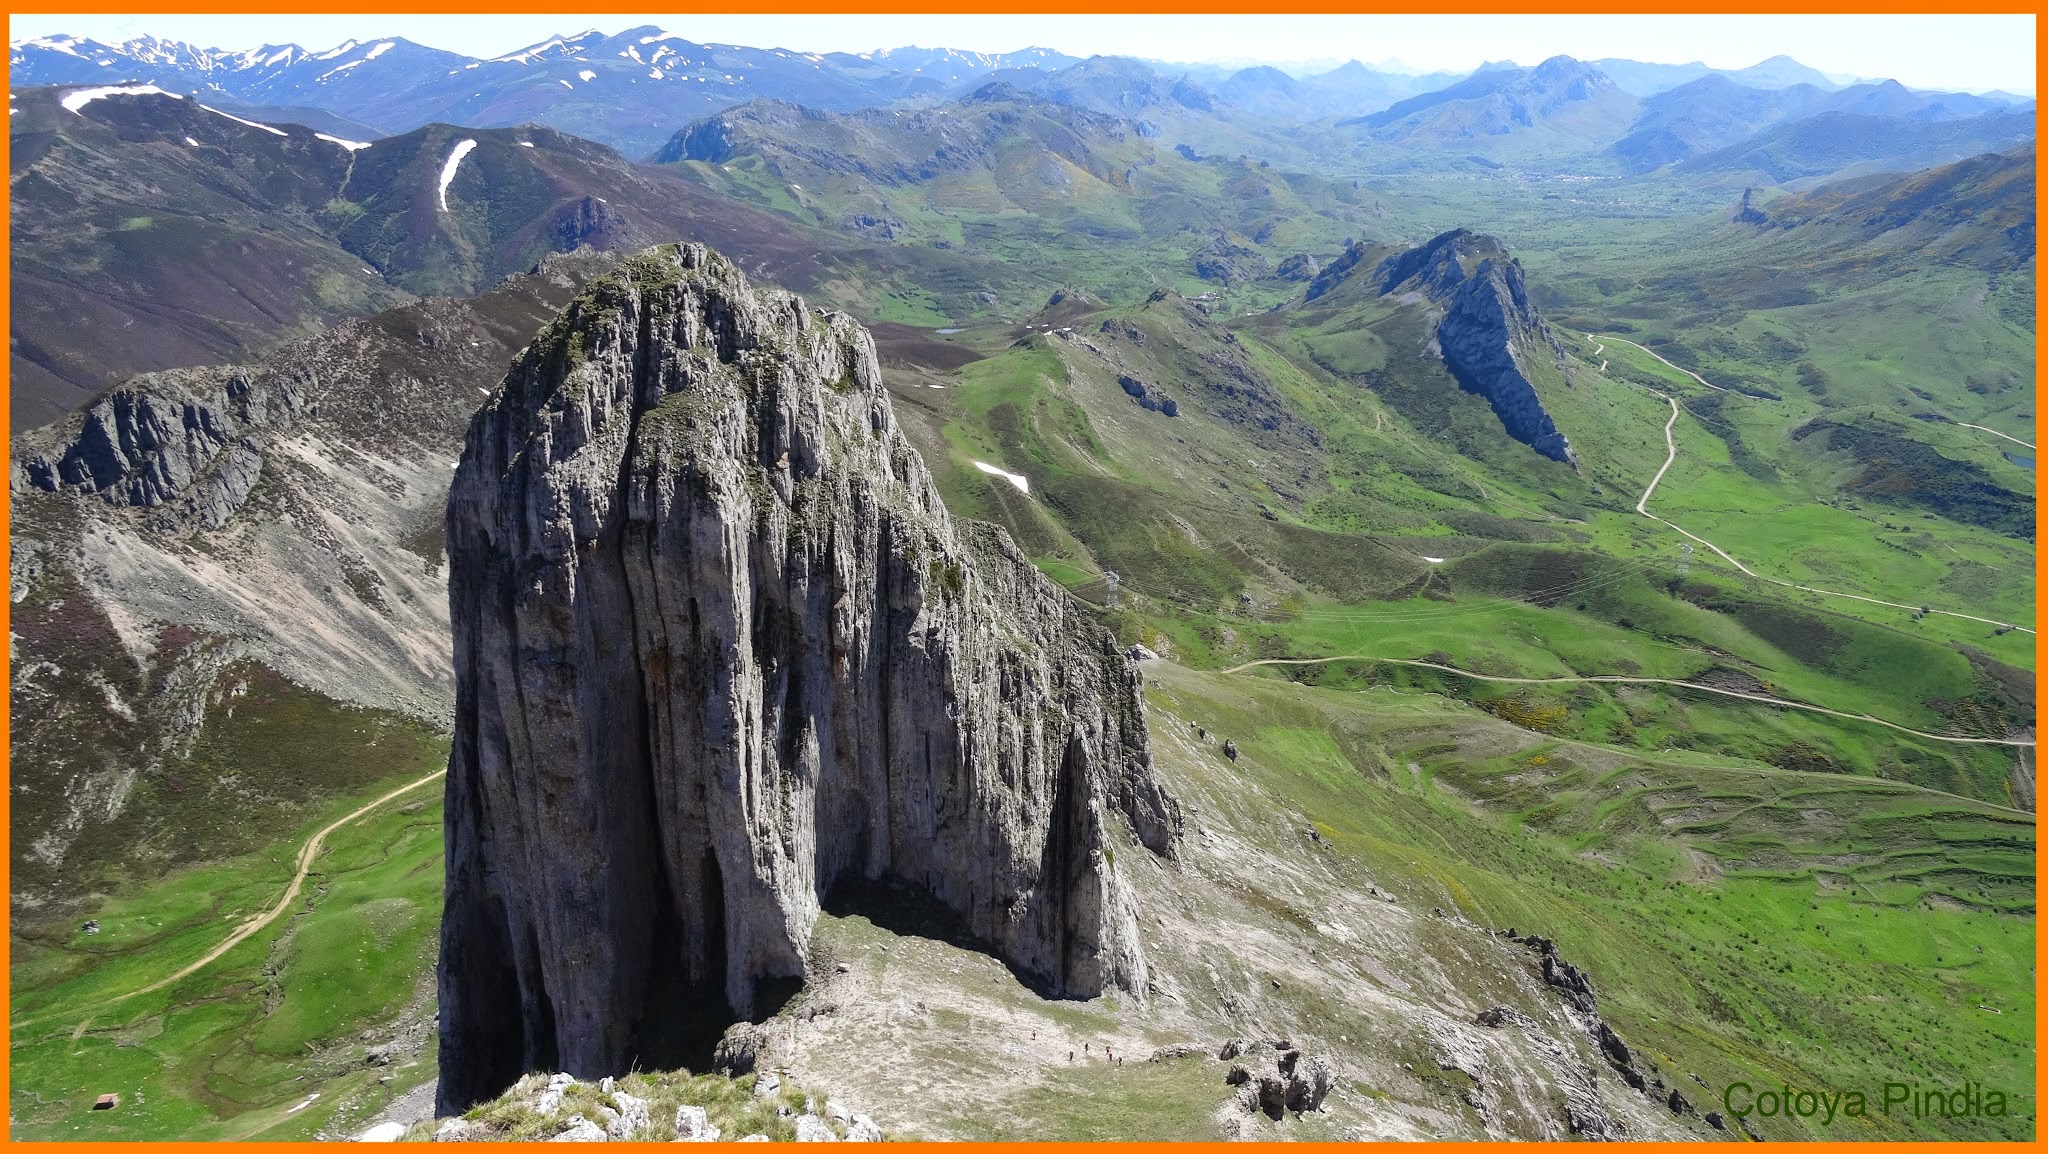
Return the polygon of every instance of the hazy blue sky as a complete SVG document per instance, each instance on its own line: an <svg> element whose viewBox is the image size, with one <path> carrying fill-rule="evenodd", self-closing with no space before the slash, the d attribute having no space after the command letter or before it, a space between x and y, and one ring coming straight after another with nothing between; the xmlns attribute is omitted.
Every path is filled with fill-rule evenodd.
<svg viewBox="0 0 2048 1154"><path fill-rule="evenodd" d="M1832 74L1895 78L1913 87L2031 91L2035 80L2034 16L1861 16L1186 16L590 15L431 16L427 15L125 16L121 15L13 15L10 40L65 31L109 41L148 34L231 50L287 41L318 49L346 40L395 35L474 56L499 55L559 33L655 24L694 40L808 51L865 51L908 44L1000 52L1037 44L1075 55L1116 54L1185 62L1397 61L1420 70L1468 70L1483 61L1508 59L1529 65L1554 54L1741 67L1781 53Z"/></svg>

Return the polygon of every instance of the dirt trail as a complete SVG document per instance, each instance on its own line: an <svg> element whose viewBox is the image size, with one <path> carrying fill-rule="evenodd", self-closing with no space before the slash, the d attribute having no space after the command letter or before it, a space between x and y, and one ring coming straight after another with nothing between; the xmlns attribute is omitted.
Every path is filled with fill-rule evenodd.
<svg viewBox="0 0 2048 1154"><path fill-rule="evenodd" d="M1749 577L1775 585L1821 595L1916 611L1924 607L1886 601L1872 597L1819 588L1782 580L1755 572L1718 546L1670 521L1649 512L1647 505L1657 486L1675 462L1676 446L1673 431L1681 409L1675 399L1644 384L1645 390L1665 401L1671 407L1671 415L1663 429L1667 445L1667 459L1652 478L1636 505L1637 512L1668 527L1707 548ZM1988 624L2033 635L2035 630L2012 623L1955 611L1928 608L1929 613ZM1717 391L1728 391L1632 342L1611 338L1639 349L1674 369ZM1585 334L1590 341L1593 334Z"/></svg>
<svg viewBox="0 0 2048 1154"><path fill-rule="evenodd" d="M331 823L314 834L299 851L295 875L281 898L265 912L243 923L222 942L200 958L171 975L148 985L108 999L99 1005L103 1009L134 997L161 989L198 971L270 924L292 906L326 837L338 829L355 821L387 802L445 776L446 770L442 769L399 787ZM11 1027L16 1029L57 1015L13 1022ZM90 1018L77 1028L81 1035Z"/></svg>
<svg viewBox="0 0 2048 1154"><path fill-rule="evenodd" d="M1979 430L1988 433L2032 450L2036 448L2034 444L1984 426L1959 421L1954 423L1961 427Z"/></svg>
<svg viewBox="0 0 2048 1154"><path fill-rule="evenodd" d="M1224 674L1234 674L1253 667L1276 665L1304 665L1340 661L1380 662L1436 670L1475 680L1515 684L1596 683L1654 684L1671 686L1875 724L1931 740L1962 744L1982 744L2033 748L2036 741L2023 739L1940 735L1917 730L1871 715L1846 712L1788 699L1749 693L1675 679L1610 675L1570 676L1540 678L1487 675L1426 661L1361 655L1336 656L1298 659L1265 659L1248 662L1219 671Z"/></svg>
<svg viewBox="0 0 2048 1154"><path fill-rule="evenodd" d="M1624 344L1643 352L1676 371L1685 374L1704 386L1718 392L1730 392L1726 388L1712 384L1696 373L1672 362L1651 350L1634 342L1616 337L1607 337L1620 344ZM1596 348L1596 355L1605 347ZM1592 334L1586 334L1589 339L1594 339ZM1596 345L1600 343L1596 339Z"/></svg>

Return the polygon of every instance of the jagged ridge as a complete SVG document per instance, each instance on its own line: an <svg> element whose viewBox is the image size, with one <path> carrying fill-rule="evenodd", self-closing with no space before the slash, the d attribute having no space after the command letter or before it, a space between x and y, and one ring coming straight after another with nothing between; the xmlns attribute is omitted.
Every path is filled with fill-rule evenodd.
<svg viewBox="0 0 2048 1154"><path fill-rule="evenodd" d="M1116 841L1173 853L1179 809L1152 776L1136 666L993 526L951 521L922 462L896 428L868 333L789 294L754 290L731 262L696 245L651 250L591 287L525 352L471 429L447 515L459 703L447 799L448 880L441 960L441 1107L454 1110L536 1068L611 1074L663 1045L661 1022L679 1000L721 997L739 1017L756 1009L758 983L803 977L811 922L836 885L890 879L928 893L1018 971L1058 995L1146 986L1134 915L1113 861Z"/></svg>
<svg viewBox="0 0 2048 1154"><path fill-rule="evenodd" d="M1509 434L1549 459L1570 463L1576 459L1567 439L1557 428L1530 381L1526 360L1543 347L1562 363L1562 349L1528 298L1522 268L1496 239L1457 229L1437 236L1424 245L1385 258L1374 272L1382 295L1416 291L1444 309L1433 334L1445 366L1463 389L1486 398Z"/></svg>

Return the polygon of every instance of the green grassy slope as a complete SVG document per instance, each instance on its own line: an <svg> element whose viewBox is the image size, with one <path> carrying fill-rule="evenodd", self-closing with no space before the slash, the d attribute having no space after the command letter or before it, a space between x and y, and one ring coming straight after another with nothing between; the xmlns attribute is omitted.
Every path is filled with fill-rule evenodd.
<svg viewBox="0 0 2048 1154"><path fill-rule="evenodd" d="M954 371L907 382L937 477L955 510L1001 521L1050 574L1099 603L1117 574L1125 633L1210 668L1261 658L1340 656L1423 658L1503 677L1614 675L1695 679L1869 715L1935 733L1998 736L2033 721L2030 636L1953 618L1801 592L1746 577L1701 549L1679 579L1681 536L1633 509L1665 458L1663 390L1684 400L1676 461L1656 492L1653 511L1717 542L1765 575L1888 599L2031 621L2030 544L1950 517L1812 494L1842 468L1796 429L1816 419L1853 419L1819 405L1713 392L1638 350L1562 332L1564 370L1538 364L1536 388L1582 456L1579 469L1544 460L1505 436L1484 401L1464 393L1420 350L1426 317L1354 278L1312 304L1235 320L1173 294L1062 317L1047 330L970 329L960 337L988 355ZM1589 685L1504 688L1428 674L1476 700L1551 710L1550 731L1647 749L1687 746L1788 765L1834 766L2004 802L2025 798L2026 768L2010 748L1943 744L1871 725L1666 689ZM977 460L1029 477L1029 496L974 467ZM1175 400L1175 416L1139 403L1132 390ZM1908 432L1959 433L1914 422Z"/></svg>
<svg viewBox="0 0 2048 1154"><path fill-rule="evenodd" d="M1621 751L1523 733L1438 696L1389 690L1336 691L1152 665L1150 696L1157 711L1235 737L1243 754L1226 773L1287 809L1306 813L1338 854L1353 854L1407 905L1450 909L1484 925L1555 937L1562 954L1591 973L1604 1017L1667 1070L1701 1077L1678 1083L1701 1109L1720 1109L1719 1096L1736 1079L1817 1088L1871 1088L1896 1079L1930 1086L1971 1081L2021 1096L2033 1082L2033 817L1872 779L1787 771L1695 754ZM2020 1137L2032 1132L2030 1107L2001 1120L1877 1117L1832 1126L1751 1118L1761 1136L1776 1138Z"/></svg>
<svg viewBox="0 0 2048 1154"><path fill-rule="evenodd" d="M390 780L317 809L288 836L263 841L251 852L119 887L86 913L99 920L100 933L47 925L26 932L17 924L11 946L11 1136L18 1140L185 1139L307 1139L329 1126L345 1132L394 1095L433 1077L433 960L437 951L441 885L441 818L438 788L422 788L331 834L293 910L199 971L159 991L108 1004L109 999L148 986L210 951L242 918L275 904L290 878L296 853L311 832L398 784ZM388 1065L365 1064L365 1047L405 1038ZM93 1099L104 1092L122 1095L117 1110L92 1111Z"/></svg>

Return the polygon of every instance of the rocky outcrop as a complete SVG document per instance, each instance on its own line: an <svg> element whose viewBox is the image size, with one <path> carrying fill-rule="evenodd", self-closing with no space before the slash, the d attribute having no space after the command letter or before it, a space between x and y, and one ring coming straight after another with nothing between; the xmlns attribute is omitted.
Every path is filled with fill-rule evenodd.
<svg viewBox="0 0 2048 1154"><path fill-rule="evenodd" d="M1052 995L1147 988L1134 914L1113 850L1175 852L1179 809L1152 776L1136 666L1069 596L1035 570L999 528L950 518L923 463L896 427L869 335L850 320L750 286L733 264L698 245L644 252L589 287L523 354L470 429L446 523L459 702L447 790L447 882L441 958L441 1108L458 1109L537 1068L606 1075L657 1049L675 1007L722 1000L733 1016L750 1017L774 983L804 978L811 924L833 889L886 879L922 892L957 916L964 931Z"/></svg>
<svg viewBox="0 0 2048 1154"><path fill-rule="evenodd" d="M1143 409L1159 412L1169 417L1177 416L1179 410L1177 401L1156 387L1128 374L1120 374L1118 378L1119 387Z"/></svg>
<svg viewBox="0 0 2048 1154"><path fill-rule="evenodd" d="M1442 234L1426 244L1385 258L1374 272L1382 295L1417 294L1442 308L1434 326L1434 340L1445 366L1463 390L1486 398L1508 434L1550 459L1574 464L1576 456L1544 406L1530 379L1535 358L1547 356L1562 366L1563 349L1529 300L1521 267L1496 240L1460 229Z"/></svg>
<svg viewBox="0 0 2048 1154"><path fill-rule="evenodd" d="M1290 1114L1318 1112L1335 1084L1335 1072L1323 1058L1306 1055L1283 1039L1270 1042L1231 1041L1220 1052L1221 1060L1233 1062L1224 1076L1225 1084L1236 1088L1234 1103L1245 1113L1261 1112L1278 1122Z"/></svg>
<svg viewBox="0 0 2048 1154"><path fill-rule="evenodd" d="M1313 256L1305 253L1297 253L1284 258L1277 267L1275 274L1279 279L1294 281L1311 281L1321 273L1320 266Z"/></svg>
<svg viewBox="0 0 2048 1154"><path fill-rule="evenodd" d="M1321 268L1313 277L1305 295L1305 300L1315 300L1323 296L1348 279L1360 266L1371 250L1365 243L1355 241L1347 245L1345 251L1329 264Z"/></svg>
<svg viewBox="0 0 2048 1154"><path fill-rule="evenodd" d="M1256 248L1235 234L1219 233L1200 249L1192 253L1190 259L1198 277L1228 286L1235 286L1271 276L1275 270L1269 259Z"/></svg>
<svg viewBox="0 0 2048 1154"><path fill-rule="evenodd" d="M24 438L14 483L50 492L97 496L113 504L156 511L152 521L163 530L192 524L214 530L226 524L254 487L262 466L261 436L290 425L309 408L303 380L291 374L211 369L170 371L142 376L110 392L81 414Z"/></svg>
<svg viewBox="0 0 2048 1154"><path fill-rule="evenodd" d="M1554 941L1535 934L1520 936L1511 928L1500 932L1508 940L1518 942L1536 953L1538 971L1545 984L1558 992L1562 1000L1572 1009L1603 1057L1625 1084L1670 1105L1674 1113L1683 1112L1672 1100L1683 1101L1673 1089L1667 1099L1664 1082L1655 1072L1654 1063L1649 1074L1638 1068L1634 1054L1624 1040L1598 1012L1595 994L1591 981L1583 971L1562 957ZM1481 1024L1496 1025L1481 1015Z"/></svg>
<svg viewBox="0 0 2048 1154"><path fill-rule="evenodd" d="M622 235L631 231L630 222L603 199L592 195L586 195L561 203L546 219L546 231L551 251L567 253L584 246L601 250L611 249Z"/></svg>

